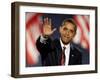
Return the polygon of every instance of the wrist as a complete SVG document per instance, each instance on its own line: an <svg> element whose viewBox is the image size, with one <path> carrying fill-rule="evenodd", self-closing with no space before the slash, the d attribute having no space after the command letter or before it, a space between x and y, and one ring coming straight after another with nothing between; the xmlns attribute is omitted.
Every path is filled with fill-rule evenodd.
<svg viewBox="0 0 100 80"><path fill-rule="evenodd" d="M45 35L43 34L42 36L47 39L48 38L50 37L47 35Z"/></svg>

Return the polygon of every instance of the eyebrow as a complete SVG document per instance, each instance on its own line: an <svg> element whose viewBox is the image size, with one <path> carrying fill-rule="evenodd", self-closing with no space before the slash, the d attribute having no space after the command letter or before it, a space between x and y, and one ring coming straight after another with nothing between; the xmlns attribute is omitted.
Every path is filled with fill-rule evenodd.
<svg viewBox="0 0 100 80"><path fill-rule="evenodd" d="M69 29L65 27L62 29L64 29L68 30ZM74 32L74 30L70 29L70 31Z"/></svg>

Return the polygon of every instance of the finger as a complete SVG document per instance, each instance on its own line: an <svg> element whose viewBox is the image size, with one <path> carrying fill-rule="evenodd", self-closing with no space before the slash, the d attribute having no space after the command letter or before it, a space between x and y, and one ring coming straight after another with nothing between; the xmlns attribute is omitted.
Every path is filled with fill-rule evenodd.
<svg viewBox="0 0 100 80"><path fill-rule="evenodd" d="M48 18L47 16L46 20L46 24L48 24L49 23Z"/></svg>
<svg viewBox="0 0 100 80"><path fill-rule="evenodd" d="M49 19L49 25L52 25L51 19Z"/></svg>
<svg viewBox="0 0 100 80"><path fill-rule="evenodd" d="M48 24L48 18L44 18L44 24Z"/></svg>
<svg viewBox="0 0 100 80"><path fill-rule="evenodd" d="M46 18L44 18L43 23L44 24L46 24Z"/></svg>

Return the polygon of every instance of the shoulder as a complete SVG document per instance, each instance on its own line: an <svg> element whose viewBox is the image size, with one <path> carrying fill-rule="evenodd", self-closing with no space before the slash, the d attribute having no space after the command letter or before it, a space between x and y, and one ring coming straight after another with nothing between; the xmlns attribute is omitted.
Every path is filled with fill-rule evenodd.
<svg viewBox="0 0 100 80"><path fill-rule="evenodd" d="M79 47L73 43L71 43L70 47L71 45L71 51L77 55L82 55L82 51L80 47Z"/></svg>
<svg viewBox="0 0 100 80"><path fill-rule="evenodd" d="M57 39L55 39L52 41L56 43L60 42L60 40L56 38Z"/></svg>
<svg viewBox="0 0 100 80"><path fill-rule="evenodd" d="M60 40L56 38L56 39L53 40L53 44L57 45L55 46L60 45Z"/></svg>

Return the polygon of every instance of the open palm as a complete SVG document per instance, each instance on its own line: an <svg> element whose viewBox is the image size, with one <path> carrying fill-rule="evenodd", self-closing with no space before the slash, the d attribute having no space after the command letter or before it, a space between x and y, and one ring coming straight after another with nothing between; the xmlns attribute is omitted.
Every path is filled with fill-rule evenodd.
<svg viewBox="0 0 100 80"><path fill-rule="evenodd" d="M53 35L53 32L57 29L54 28L53 30L52 28L51 24L52 26L51 19L46 18L44 19L43 28L43 36L50 36L52 33Z"/></svg>

